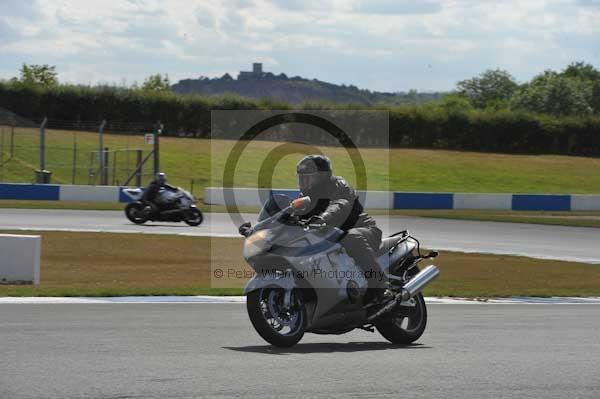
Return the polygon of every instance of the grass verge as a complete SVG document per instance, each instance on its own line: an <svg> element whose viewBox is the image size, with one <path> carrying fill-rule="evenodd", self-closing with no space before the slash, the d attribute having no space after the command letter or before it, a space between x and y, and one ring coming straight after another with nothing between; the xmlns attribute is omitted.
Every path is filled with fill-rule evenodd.
<svg viewBox="0 0 600 399"><path fill-rule="evenodd" d="M250 270L241 257L242 239L98 233L36 232L42 236L42 255L41 282L40 286L0 285L0 296L113 296L136 295L240 295L247 279L242 272ZM478 297L499 297L520 295L533 296L600 296L600 266L575 263L533 259L522 257L442 252L435 262L441 270L441 277L425 290L425 294L433 296ZM223 269L230 279L210 280L216 267Z"/></svg>
<svg viewBox="0 0 600 399"><path fill-rule="evenodd" d="M487 221L498 222L539 224L550 225L580 227L589 227L600 228L600 211L574 212L513 211L471 210L400 210L382 211L376 210L371 214L387 214L397 216L410 216L434 218L462 220Z"/></svg>

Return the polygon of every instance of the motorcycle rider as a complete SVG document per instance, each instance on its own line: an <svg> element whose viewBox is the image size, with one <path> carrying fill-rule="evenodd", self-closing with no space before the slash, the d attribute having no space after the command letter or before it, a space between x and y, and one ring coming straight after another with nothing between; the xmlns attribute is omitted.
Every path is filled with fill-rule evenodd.
<svg viewBox="0 0 600 399"><path fill-rule="evenodd" d="M159 210L159 206L154 202L161 188L165 188L173 191L177 191L177 188L168 184L167 181L167 175L163 172L159 172L155 175L155 179L151 181L145 189L141 199L146 206L145 212L155 212Z"/></svg>
<svg viewBox="0 0 600 399"><path fill-rule="evenodd" d="M298 162L297 167L298 186L303 196L309 196L311 200L311 209L301 217L308 218L311 225L323 228L328 227L337 227L347 232L341 242L348 254L354 259L364 272L369 284L369 288L375 295L376 299L383 301L386 285L382 277L384 275L376 259L376 254L381 242L382 232L376 225L376 221L363 211L363 207L354 189L341 177L332 175L331 161L325 155L308 155Z"/></svg>

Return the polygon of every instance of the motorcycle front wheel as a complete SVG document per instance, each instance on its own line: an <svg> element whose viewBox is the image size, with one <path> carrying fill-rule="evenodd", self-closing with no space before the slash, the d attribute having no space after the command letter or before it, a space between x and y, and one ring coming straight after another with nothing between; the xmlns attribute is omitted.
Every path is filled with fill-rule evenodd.
<svg viewBox="0 0 600 399"><path fill-rule="evenodd" d="M424 332L427 322L427 311L425 301L420 293L391 312L389 317L376 323L376 327L380 334L389 341L396 344L409 344L419 339Z"/></svg>
<svg viewBox="0 0 600 399"><path fill-rule="evenodd" d="M203 221L203 215L202 213L199 209L195 208L191 208L186 214L184 221L187 224L191 226L196 226L200 225Z"/></svg>
<svg viewBox="0 0 600 399"><path fill-rule="evenodd" d="M303 337L307 324L306 308L297 290L292 291L292 303L289 308L285 308L283 300L284 300L285 290L279 287L268 287L250 292L247 297L247 310L251 323L259 335L270 344L280 347L290 347L296 344Z"/></svg>
<svg viewBox="0 0 600 399"><path fill-rule="evenodd" d="M128 219L132 222L136 224L143 224L147 221L147 217L144 214L144 206L138 202L134 202L128 204L125 209L125 214Z"/></svg>

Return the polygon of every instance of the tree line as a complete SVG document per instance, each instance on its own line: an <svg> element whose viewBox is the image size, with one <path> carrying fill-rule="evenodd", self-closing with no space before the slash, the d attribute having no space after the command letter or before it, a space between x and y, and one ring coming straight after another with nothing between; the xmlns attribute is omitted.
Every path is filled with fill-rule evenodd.
<svg viewBox="0 0 600 399"><path fill-rule="evenodd" d="M454 92L445 96L440 100L417 104L396 105L382 104L367 107L363 105L320 102L307 102L293 105L273 99L254 100L235 95L206 96L177 94L170 91L167 76L153 75L139 87L87 86L59 84L53 66L23 66L21 77L0 83L0 106L26 118L37 120L46 116L51 119L88 121L105 119L124 123L145 122L150 125L159 119L164 125L163 133L167 135L184 135L205 138L210 137L210 113L214 110L255 110L284 109L385 110L390 114L389 144L394 147L432 148L517 153L542 153L600 155L600 72L591 65L579 62L571 64L561 71L545 71L528 82L520 84L505 70L489 70L476 77L459 82ZM383 134L380 140L375 139L362 143L361 138L354 138L363 145L386 145ZM148 130L142 123L139 130Z"/></svg>

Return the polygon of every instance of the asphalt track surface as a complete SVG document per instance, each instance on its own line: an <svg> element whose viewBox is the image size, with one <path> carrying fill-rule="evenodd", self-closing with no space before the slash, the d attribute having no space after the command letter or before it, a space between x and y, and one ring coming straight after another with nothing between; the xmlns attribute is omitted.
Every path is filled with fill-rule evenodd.
<svg viewBox="0 0 600 399"><path fill-rule="evenodd" d="M406 228L415 236L420 239L423 246L433 249L516 255L541 258L600 264L600 229L513 223L483 222L411 217L388 217L376 216L378 224L386 235ZM123 212L112 211L39 210L21 209L0 209L0 229L95 231L133 233L166 234L177 234L199 236L215 236L238 237L236 224L228 214L219 213L205 214L205 221L200 227L190 227L182 223L151 223L140 226L130 223L124 216ZM255 221L257 215L241 215L241 219Z"/></svg>
<svg viewBox="0 0 600 399"><path fill-rule="evenodd" d="M50 399L91 398L96 399L238 397L369 398L373 397L410 398L600 398L600 305L527 305L457 304L429 305L429 322L426 332L415 346L396 346L388 343L377 333L358 331L339 336L306 335L296 348L276 349L264 343L251 327L243 304L55 304L32 305L18 304L0 306L0 399Z"/></svg>

